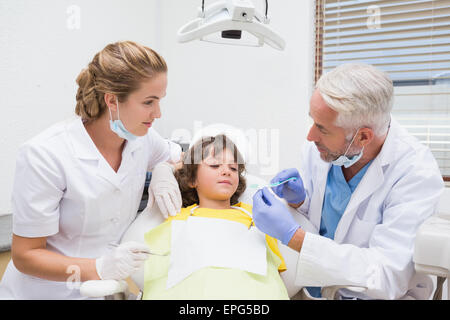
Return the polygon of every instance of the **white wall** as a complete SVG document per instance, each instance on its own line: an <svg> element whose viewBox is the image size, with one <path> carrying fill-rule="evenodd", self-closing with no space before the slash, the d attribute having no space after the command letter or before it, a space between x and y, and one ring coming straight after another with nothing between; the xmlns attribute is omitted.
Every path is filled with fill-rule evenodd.
<svg viewBox="0 0 450 320"><path fill-rule="evenodd" d="M131 1L115 0L41 0L37 1L23 0L0 0L0 106L2 122L0 138L0 215L11 213L10 201L17 149L21 144L50 125L74 114L76 87L75 80L81 69L85 67L95 54L108 43L120 40L133 40L152 47L157 47L156 0L135 0Z"/></svg>
<svg viewBox="0 0 450 320"><path fill-rule="evenodd" d="M82 68L108 43L120 40L133 40L153 48L164 56L169 66L169 87L163 105L163 116L154 127L164 136L169 138L184 128L194 134L194 127L220 122L231 124L261 135L268 134L267 140L259 135L259 142L264 142L259 160L266 162L257 168L250 166L248 171L268 177L281 168L296 166L300 147L305 137L309 95L312 77L313 0L299 1L293 0L269 1L269 13L272 28L281 34L287 42L286 50L281 52L269 47L256 48L216 45L198 41L185 44L176 43L177 29L195 17L200 0L97 0L93 1L85 0L0 0L0 106L3 122L0 138L0 215L12 213L10 201L17 150L21 144L50 125L73 115L76 87L75 79Z"/></svg>

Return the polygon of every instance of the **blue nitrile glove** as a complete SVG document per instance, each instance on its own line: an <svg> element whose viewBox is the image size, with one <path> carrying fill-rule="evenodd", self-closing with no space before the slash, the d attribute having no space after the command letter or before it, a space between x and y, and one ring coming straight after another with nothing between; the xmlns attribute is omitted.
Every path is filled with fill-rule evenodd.
<svg viewBox="0 0 450 320"><path fill-rule="evenodd" d="M253 197L253 220L257 228L270 236L281 240L283 244L287 245L296 231L300 226L294 219L285 204L275 197L268 188L264 188L257 191Z"/></svg>
<svg viewBox="0 0 450 320"><path fill-rule="evenodd" d="M297 204L305 200L306 194L303 184L303 182L297 169L293 168L281 170L271 181L271 184L278 183L290 178L295 177L296 179L283 184L272 188L275 194L281 198L284 198L288 203Z"/></svg>

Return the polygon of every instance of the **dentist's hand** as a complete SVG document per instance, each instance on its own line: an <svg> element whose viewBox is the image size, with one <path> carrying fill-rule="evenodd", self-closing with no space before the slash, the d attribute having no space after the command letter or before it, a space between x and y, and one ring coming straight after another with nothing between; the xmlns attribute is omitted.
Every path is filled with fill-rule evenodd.
<svg viewBox="0 0 450 320"><path fill-rule="evenodd" d="M300 203L306 199L306 193L303 184L303 182L297 169L293 168L289 168L280 172L271 180L271 184L280 182L290 178L295 177L296 179L283 184L276 187L272 187L272 189L277 196L285 199L288 203L292 204L296 204Z"/></svg>
<svg viewBox="0 0 450 320"><path fill-rule="evenodd" d="M101 280L120 280L125 279L138 270L144 263L150 254L149 248L145 245L141 243L130 241L131 242L126 242L113 249L101 257L96 260L96 270Z"/></svg>
<svg viewBox="0 0 450 320"><path fill-rule="evenodd" d="M152 171L152 176L148 190L149 196L147 207L152 207L155 201L155 199L163 216L167 219L169 215L174 216L181 210L182 202L181 195L177 181L174 176L173 171L173 166L166 162L164 162L156 165Z"/></svg>
<svg viewBox="0 0 450 320"><path fill-rule="evenodd" d="M266 187L257 191L253 197L253 220L257 228L267 234L282 241L283 244L287 245L296 231L300 226L292 216L285 204L278 200Z"/></svg>

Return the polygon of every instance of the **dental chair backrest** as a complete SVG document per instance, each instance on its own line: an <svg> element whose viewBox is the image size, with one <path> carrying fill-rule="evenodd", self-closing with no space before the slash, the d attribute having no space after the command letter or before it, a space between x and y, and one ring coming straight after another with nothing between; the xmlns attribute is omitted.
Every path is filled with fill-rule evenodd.
<svg viewBox="0 0 450 320"><path fill-rule="evenodd" d="M147 208L141 212L125 233L122 238L121 242L134 241L145 243L144 235L153 228L165 221L157 205L155 205L151 208ZM281 274L287 288L290 297L294 295L299 291L301 287L295 286L294 283L298 253L279 242L279 247L287 265L288 270ZM144 267L142 267L130 277L140 290L143 291L144 285ZM254 194L258 189L256 188L248 187L246 189L239 199L239 201L250 204L252 204L252 198ZM247 186L257 185L262 186L266 184L267 182L261 178L250 174L246 174ZM294 217L301 219L300 215L292 208ZM305 225L304 220L298 221L301 225Z"/></svg>
<svg viewBox="0 0 450 320"><path fill-rule="evenodd" d="M450 216L450 188L448 187L446 187L443 192L442 194L439 202L437 211L439 216Z"/></svg>
<svg viewBox="0 0 450 320"><path fill-rule="evenodd" d="M165 221L157 205L153 205L153 208L147 208L141 212L122 237L121 242L134 241L145 243L144 235L153 228ZM143 290L144 280L144 268L142 267L139 271L133 274L131 278L139 288L141 290ZM247 188L239 199L242 202L251 204L253 195L257 189L255 188ZM247 182L247 186L254 184L263 185L267 182L256 176L250 175L246 175Z"/></svg>

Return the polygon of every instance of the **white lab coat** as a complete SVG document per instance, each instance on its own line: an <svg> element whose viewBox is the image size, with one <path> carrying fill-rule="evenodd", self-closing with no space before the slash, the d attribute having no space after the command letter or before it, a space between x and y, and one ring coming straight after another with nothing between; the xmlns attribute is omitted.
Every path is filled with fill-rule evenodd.
<svg viewBox="0 0 450 320"><path fill-rule="evenodd" d="M338 285L359 286L368 288L362 294L345 289L340 290L341 296L368 299L394 299L407 298L428 299L432 289L431 279L415 273L412 259L416 232L425 219L435 212L444 184L436 162L429 149L412 136L392 118L389 133L381 150L370 166L354 192L336 229L334 241L311 232L306 233L297 264L295 284L299 286L325 286ZM307 143L302 153L301 174L307 194L306 202L296 210L303 214L319 231L327 176L331 165L321 160L319 152L313 143Z"/></svg>
<svg viewBox="0 0 450 320"><path fill-rule="evenodd" d="M123 151L121 165L117 173L110 166L97 149L84 127L80 117L54 125L20 147L17 159L12 198L13 212L13 234L25 237L47 237L47 249L69 257L98 258L107 251L109 242L118 243L121 237L136 216L144 188L146 173L158 163L169 159L178 160L181 150L179 146L163 139L152 127L146 136L140 137L133 141L127 141ZM27 275L17 270L11 260L6 270L0 285L0 298L27 299L73 299L82 298L78 288L76 268L68 270L68 283L49 281Z"/></svg>

